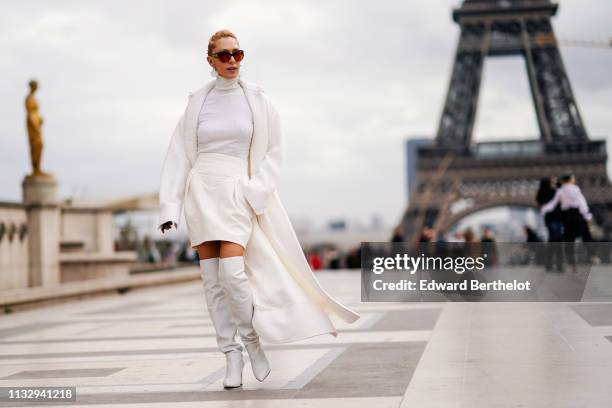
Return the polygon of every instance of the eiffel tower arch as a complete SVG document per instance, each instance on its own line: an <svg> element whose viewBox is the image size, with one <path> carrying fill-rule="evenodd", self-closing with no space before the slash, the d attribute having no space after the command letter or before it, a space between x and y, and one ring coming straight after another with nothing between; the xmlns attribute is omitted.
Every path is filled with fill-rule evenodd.
<svg viewBox="0 0 612 408"><path fill-rule="evenodd" d="M547 0L464 0L461 6L453 11L453 19L461 28L449 85L436 136L431 146L420 147L417 151L416 186L410 194L411 199L401 221L406 240L416 241L423 226L429 226L439 233L445 233L462 218L479 210L502 205L536 207L535 196L541 177L572 171L576 176L577 181L586 197L596 222L603 227L606 242L612 239L612 185L606 173L607 156L605 140L590 140L582 120L561 56L550 18L557 13L558 4ZM472 136L478 101L484 58L520 54L524 59L540 134L539 140L473 143ZM453 212L459 202L469 204Z"/></svg>

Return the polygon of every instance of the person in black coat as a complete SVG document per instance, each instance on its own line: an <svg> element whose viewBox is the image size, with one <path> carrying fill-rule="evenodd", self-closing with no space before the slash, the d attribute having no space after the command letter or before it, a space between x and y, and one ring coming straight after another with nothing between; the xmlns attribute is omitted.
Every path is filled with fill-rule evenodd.
<svg viewBox="0 0 612 408"><path fill-rule="evenodd" d="M544 219L548 234L548 243L546 253L547 253L545 265L547 270L552 270L554 264L557 271L563 271L563 251L564 231L563 222L560 204L557 204L553 210L544 214ZM536 201L539 209L547 203L551 201L555 196L558 185L557 179L554 175L553 177L545 177L541 179L538 191L536 195Z"/></svg>

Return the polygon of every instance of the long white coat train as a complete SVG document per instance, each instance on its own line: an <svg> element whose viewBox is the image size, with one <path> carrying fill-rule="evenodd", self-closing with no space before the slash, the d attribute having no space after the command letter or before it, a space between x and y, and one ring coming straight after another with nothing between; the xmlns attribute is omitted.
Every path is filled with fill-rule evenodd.
<svg viewBox="0 0 612 408"><path fill-rule="evenodd" d="M239 84L243 89L252 112L254 129L249 154L249 178L240 180L246 198L256 215L253 231L245 249L246 273L253 291L254 307L253 325L263 340L273 343L286 343L328 333L337 336L337 332L328 315L333 314L351 324L361 316L338 302L321 287L306 259L294 230L279 196L277 188L284 155L284 144L278 111L261 87L239 77ZM197 118L206 96L215 84L213 80L198 90L190 94L188 103L175 128L163 163L159 193L160 205L159 225L171 220L178 225L184 201L186 183L190 177L197 154Z"/></svg>

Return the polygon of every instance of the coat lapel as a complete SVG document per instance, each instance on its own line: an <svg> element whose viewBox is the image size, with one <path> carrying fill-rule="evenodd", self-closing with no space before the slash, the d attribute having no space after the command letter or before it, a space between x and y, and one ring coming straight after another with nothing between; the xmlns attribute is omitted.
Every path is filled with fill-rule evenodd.
<svg viewBox="0 0 612 408"><path fill-rule="evenodd" d="M260 162L265 154L265 151L262 151L262 146L267 146L268 138L265 113L266 113L261 92L261 88L257 87L250 83L241 79L239 82L243 89L252 114L253 122L253 132L252 141L249 153L251 169L251 175L258 167Z"/></svg>
<svg viewBox="0 0 612 408"><path fill-rule="evenodd" d="M186 152L193 167L197 154L197 137L196 137L198 117L206 96L213 87L216 80L212 80L198 90L190 94L187 109L185 113L185 127L184 131Z"/></svg>

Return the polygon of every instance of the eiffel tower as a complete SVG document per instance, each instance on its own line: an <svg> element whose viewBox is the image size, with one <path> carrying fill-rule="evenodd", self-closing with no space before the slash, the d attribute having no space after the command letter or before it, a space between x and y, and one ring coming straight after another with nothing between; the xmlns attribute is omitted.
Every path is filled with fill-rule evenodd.
<svg viewBox="0 0 612 408"><path fill-rule="evenodd" d="M410 196L410 202L401 220L405 240L416 242L423 226L428 226L438 233L445 233L463 217L481 210L498 206L536 207L535 196L541 178L570 171L576 175L576 180L586 197L595 220L604 230L604 240L610 241L612 237L612 186L606 172L607 157L605 140L590 140L585 128L566 73L550 19L557 11L559 5L548 0L465 0L460 7L453 10L453 19L461 28L450 82L436 137L431 146L420 147L417 151L416 182ZM532 97L540 133L540 140L471 143L484 60L487 56L520 55L524 57Z"/></svg>

